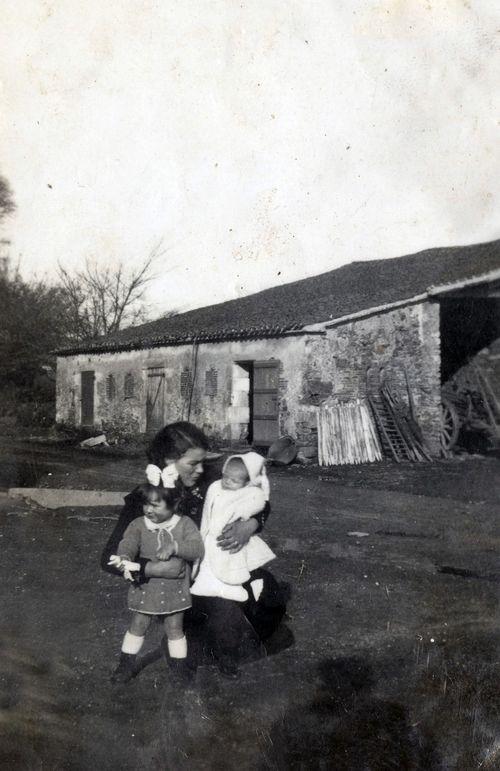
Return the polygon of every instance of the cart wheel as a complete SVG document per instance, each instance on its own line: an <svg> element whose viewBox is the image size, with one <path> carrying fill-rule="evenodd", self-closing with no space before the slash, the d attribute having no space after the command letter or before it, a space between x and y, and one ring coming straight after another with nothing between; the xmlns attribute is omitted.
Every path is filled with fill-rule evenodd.
<svg viewBox="0 0 500 771"><path fill-rule="evenodd" d="M441 426L440 439L442 448L447 451L451 450L455 445L458 437L460 426L460 419L454 404L445 398L442 398L440 407L441 419Z"/></svg>

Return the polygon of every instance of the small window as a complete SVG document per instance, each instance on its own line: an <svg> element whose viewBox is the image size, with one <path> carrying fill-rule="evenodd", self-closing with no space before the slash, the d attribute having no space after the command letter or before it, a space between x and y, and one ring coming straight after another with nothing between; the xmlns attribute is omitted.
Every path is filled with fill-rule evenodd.
<svg viewBox="0 0 500 771"><path fill-rule="evenodd" d="M192 384L192 380L190 368L186 367L181 371L180 384L180 391L181 397L185 399L189 396L191 390Z"/></svg>
<svg viewBox="0 0 500 771"><path fill-rule="evenodd" d="M218 371L213 367L206 371L205 378L205 393L207 396L214 397L217 395L218 389Z"/></svg>
<svg viewBox="0 0 500 771"><path fill-rule="evenodd" d="M116 396L116 384L115 377L111 374L106 377L106 398L110 401L114 400Z"/></svg>
<svg viewBox="0 0 500 771"><path fill-rule="evenodd" d="M124 382L124 398L130 398L134 397L135 393L135 382L134 377L131 373L127 373L125 377Z"/></svg>

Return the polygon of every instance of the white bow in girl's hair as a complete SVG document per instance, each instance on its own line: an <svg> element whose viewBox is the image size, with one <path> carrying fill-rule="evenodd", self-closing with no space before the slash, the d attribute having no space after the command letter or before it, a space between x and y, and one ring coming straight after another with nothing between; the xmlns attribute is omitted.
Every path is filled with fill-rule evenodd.
<svg viewBox="0 0 500 771"><path fill-rule="evenodd" d="M157 466L153 464L149 464L146 468L146 476L149 483L155 486L159 486L160 480L164 488L171 488L175 487L175 483L179 475L179 474L174 463L165 466L163 470L162 470Z"/></svg>

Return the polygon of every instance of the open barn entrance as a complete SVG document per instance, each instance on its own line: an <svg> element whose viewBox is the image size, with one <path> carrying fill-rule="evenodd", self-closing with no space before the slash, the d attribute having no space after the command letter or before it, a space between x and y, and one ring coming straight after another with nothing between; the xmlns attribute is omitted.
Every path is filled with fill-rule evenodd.
<svg viewBox="0 0 500 771"><path fill-rule="evenodd" d="M500 299L487 297L481 298L463 297L445 299L441 300L441 316L440 320L441 342L441 383L446 383L464 367L470 364L480 352L490 348L500 337Z"/></svg>
<svg viewBox="0 0 500 771"><path fill-rule="evenodd" d="M442 395L442 442L444 449L452 449L457 445L472 451L481 451L500 439L500 288L492 283L465 289L440 299L441 371Z"/></svg>

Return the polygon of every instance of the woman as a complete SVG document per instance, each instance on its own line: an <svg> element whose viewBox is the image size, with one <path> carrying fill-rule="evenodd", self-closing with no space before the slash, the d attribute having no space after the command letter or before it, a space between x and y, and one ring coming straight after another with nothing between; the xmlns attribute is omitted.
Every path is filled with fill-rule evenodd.
<svg viewBox="0 0 500 771"><path fill-rule="evenodd" d="M242 627L256 639L261 641L270 638L279 625L285 612L285 605L279 585L267 570L260 569L252 574L248 586L249 599L244 603L230 601L206 602L204 598L197 598L197 614L191 614L191 621L195 621L195 615L204 621L201 631L212 652L222 674L228 677L238 677L238 671L234 658L228 655L242 635ZM204 462L221 457L210 452L208 439L203 432L191 423L182 421L167 425L154 437L147 453L150 463L161 469L174 463L179 476L177 482L182 492L178 512L191 518L196 525L200 525L204 499L208 486L216 477L216 469L205 469ZM217 540L221 549L235 553L245 546L252 535L260 531L269 515L270 508L268 502L261 512L247 521L236 521L226 526ZM132 491L125 499L125 505L117 524L104 550L101 561L102 569L120 576L119 570L108 565L110 556L116 553L116 548L131 521L142 514L141 502L136 492ZM141 566L138 582L146 582L152 577L161 577L166 563L144 559L137 559ZM261 588L260 595L256 598L250 584L257 580ZM189 619L186 617L186 625L189 633ZM192 635L195 626L192 622ZM200 661L199 651L196 657Z"/></svg>

